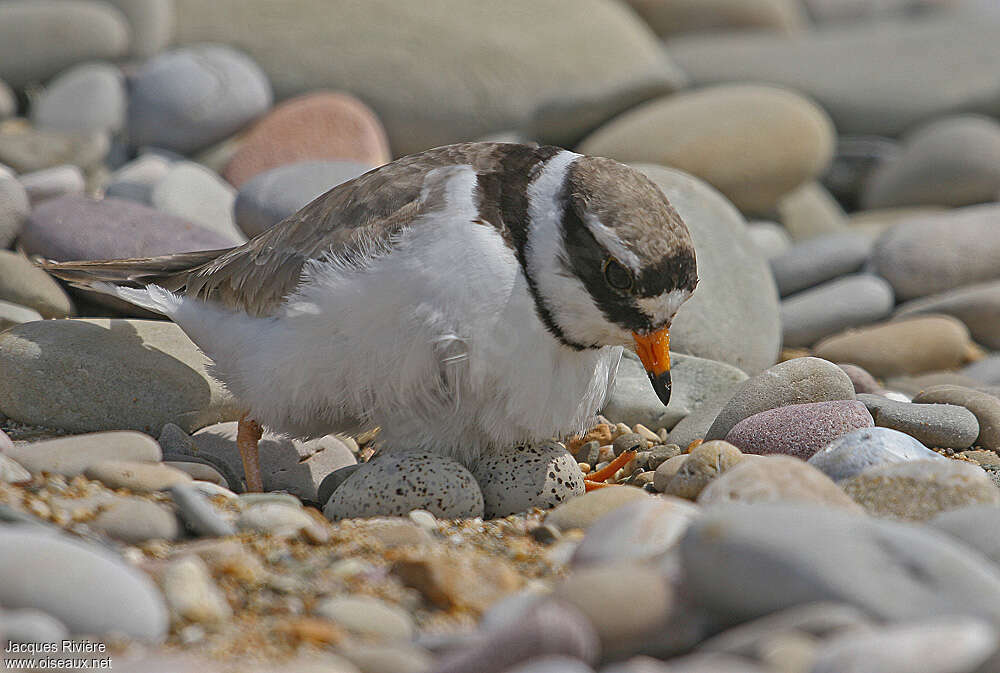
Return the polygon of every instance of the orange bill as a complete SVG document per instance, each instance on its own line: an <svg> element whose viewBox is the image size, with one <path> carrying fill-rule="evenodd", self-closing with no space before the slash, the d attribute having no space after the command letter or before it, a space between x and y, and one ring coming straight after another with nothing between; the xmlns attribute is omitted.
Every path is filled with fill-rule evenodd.
<svg viewBox="0 0 1000 673"><path fill-rule="evenodd" d="M665 327L648 334L633 333L637 353L646 370L653 388L661 402L666 406L669 402L671 390L669 344L669 328Z"/></svg>

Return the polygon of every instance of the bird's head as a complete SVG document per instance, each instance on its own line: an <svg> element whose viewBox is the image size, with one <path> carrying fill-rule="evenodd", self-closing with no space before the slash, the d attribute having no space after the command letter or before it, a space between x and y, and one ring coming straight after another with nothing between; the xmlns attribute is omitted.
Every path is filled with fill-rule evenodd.
<svg viewBox="0 0 1000 673"><path fill-rule="evenodd" d="M698 281L694 247L688 229L660 189L640 172L610 159L560 152L544 163L527 189L531 224L524 251L525 270L544 321L557 338L570 347L580 349L616 345L634 347L646 369L657 395L665 405L670 395L669 327L679 307L690 297Z"/></svg>

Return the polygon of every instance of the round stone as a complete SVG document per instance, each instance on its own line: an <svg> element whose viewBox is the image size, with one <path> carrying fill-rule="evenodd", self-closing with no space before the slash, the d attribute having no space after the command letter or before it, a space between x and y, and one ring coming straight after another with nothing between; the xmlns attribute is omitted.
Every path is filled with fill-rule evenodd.
<svg viewBox="0 0 1000 673"><path fill-rule="evenodd" d="M914 460L947 460L942 456L930 450L913 437L900 431L885 427L859 429L842 435L809 458L808 462L835 481L840 481L858 475L869 468L890 463Z"/></svg>
<svg viewBox="0 0 1000 673"><path fill-rule="evenodd" d="M0 171L0 251L10 246L21 231L30 211L30 204L28 195L23 185L12 175Z"/></svg>
<svg viewBox="0 0 1000 673"><path fill-rule="evenodd" d="M103 508L101 512L92 520L87 522L89 526L115 539L128 544L139 544L153 539L172 540L179 538L180 528L176 515L168 508L145 499L133 497L121 497L114 500Z"/></svg>
<svg viewBox="0 0 1000 673"><path fill-rule="evenodd" d="M978 422L979 432L973 443L977 446L989 450L1000 451L1000 398L982 391L955 385L941 385L929 387L914 397L913 402L952 405L959 405L974 414Z"/></svg>
<svg viewBox="0 0 1000 673"><path fill-rule="evenodd" d="M135 159L118 168L110 177L105 190L105 197L134 201L146 205L152 205L152 188L163 179L170 170L173 161L160 153L146 152Z"/></svg>
<svg viewBox="0 0 1000 673"><path fill-rule="evenodd" d="M125 489L138 493L149 493L166 490L177 484L192 481L191 477L186 473L161 463L148 463L116 459L102 461L90 464L83 473L87 478L102 482L107 487L113 489Z"/></svg>
<svg viewBox="0 0 1000 673"><path fill-rule="evenodd" d="M855 392L859 394L866 393L873 393L881 389L880 385L872 375L866 370L854 364L838 363L838 365L850 378L855 389Z"/></svg>
<svg viewBox="0 0 1000 673"><path fill-rule="evenodd" d="M383 640L411 640L415 631L413 619L404 609L371 596L338 596L323 600L313 609L316 614L337 624L355 635Z"/></svg>
<svg viewBox="0 0 1000 673"><path fill-rule="evenodd" d="M41 315L33 309L9 302L0 300L0 332L10 326L43 319Z"/></svg>
<svg viewBox="0 0 1000 673"><path fill-rule="evenodd" d="M591 491L561 504L546 515L545 522L563 532L575 529L587 529L603 516L632 501L650 498L651 496L641 489L629 486L620 486L616 485Z"/></svg>
<svg viewBox="0 0 1000 673"><path fill-rule="evenodd" d="M483 457L473 472L482 492L485 518L500 518L536 507L551 508L569 499L584 494L583 476L574 458L561 444L550 443L540 445L517 447L507 450L494 451Z"/></svg>
<svg viewBox="0 0 1000 673"><path fill-rule="evenodd" d="M177 619L206 624L217 624L229 620L232 616L232 609L224 596L215 583L205 562L199 557L192 555L187 555L169 562L162 572L161 581L163 592L172 615Z"/></svg>
<svg viewBox="0 0 1000 673"><path fill-rule="evenodd" d="M236 198L236 190L210 170L194 162L180 161L172 164L164 176L152 188L150 194L150 204L156 209L202 226L230 241L230 246L239 245L246 241L246 237L236 226L232 209Z"/></svg>
<svg viewBox="0 0 1000 673"><path fill-rule="evenodd" d="M617 117L586 138L578 148L581 153L609 157L626 162L645 162L674 167L699 177L717 188L743 212L766 212L774 208L780 198L821 173L833 157L834 129L826 113L812 102L791 91L763 86L738 84L714 87L672 95L643 104Z"/></svg>
<svg viewBox="0 0 1000 673"><path fill-rule="evenodd" d="M86 189L86 179L82 170L77 166L70 164L65 164L21 175L19 179L25 189L32 204L37 204L46 200L69 194L83 194Z"/></svg>
<svg viewBox="0 0 1000 673"><path fill-rule="evenodd" d="M0 299L37 310L44 318L62 318L71 315L74 311L73 305L69 297L49 274L35 265L24 255L6 250L0 250Z"/></svg>
<svg viewBox="0 0 1000 673"><path fill-rule="evenodd" d="M909 301L898 307L895 313L896 318L929 313L950 315L962 321L969 330L974 341L990 349L1000 350L1000 280L967 286L945 292Z"/></svg>
<svg viewBox="0 0 1000 673"><path fill-rule="evenodd" d="M865 394L858 396L858 401L864 404L873 416L876 425L904 432L929 447L964 449L971 446L980 432L979 424L975 415L963 406L946 403L942 399L932 398L936 403L914 403L891 400L880 395Z"/></svg>
<svg viewBox="0 0 1000 673"><path fill-rule="evenodd" d="M173 36L175 21L175 10L173 0L106 0L123 12L131 28L131 40L129 46L129 55L139 59L144 59L154 55L167 46Z"/></svg>
<svg viewBox="0 0 1000 673"><path fill-rule="evenodd" d="M126 111L126 95L124 78L120 69L108 63L89 63L76 66L62 73L48 84L31 108L31 119L37 128L72 133L88 133L98 131L117 132L123 128Z"/></svg>
<svg viewBox="0 0 1000 673"><path fill-rule="evenodd" d="M745 453L760 454L784 454L806 460L839 436L860 428L869 428L875 426L871 415L862 402L852 400L832 401L784 406L759 413L742 420L727 433L726 439Z"/></svg>
<svg viewBox="0 0 1000 673"><path fill-rule="evenodd" d="M744 457L739 448L728 442L720 440L706 442L693 449L674 475L667 481L663 493L691 500L696 499L706 486L721 474L743 461Z"/></svg>
<svg viewBox="0 0 1000 673"><path fill-rule="evenodd" d="M236 523L238 529L242 531L251 531L270 534L283 537L294 536L304 529L310 528L316 525L311 516L304 512L300 506L291 506L282 502L262 502L258 504L252 504L240 513Z"/></svg>
<svg viewBox="0 0 1000 673"><path fill-rule="evenodd" d="M809 26L808 17L798 2L783 0L629 0L629 3L657 34L664 37L691 33L733 30L761 30L776 33L799 33Z"/></svg>
<svg viewBox="0 0 1000 673"><path fill-rule="evenodd" d="M29 173L64 164L73 164L85 169L98 170L108 154L110 147L110 136L102 131L85 134L41 130L27 125L13 124L0 126L0 164L6 164L19 173Z"/></svg>
<svg viewBox="0 0 1000 673"><path fill-rule="evenodd" d="M749 222L747 226L747 232L758 251L765 259L772 260L787 251L791 247L792 242L788 232L781 224L760 220Z"/></svg>
<svg viewBox="0 0 1000 673"><path fill-rule="evenodd" d="M772 259L770 264L780 295L786 296L854 272L859 270L867 259L871 251L872 243L869 236L849 231L822 235L795 244L781 255Z"/></svg>
<svg viewBox="0 0 1000 673"><path fill-rule="evenodd" d="M846 231L846 215L843 208L823 185L815 181L810 181L785 195L779 200L775 207L780 221L795 241L802 241L822 236Z"/></svg>
<svg viewBox="0 0 1000 673"><path fill-rule="evenodd" d="M114 431L70 436L17 445L7 448L5 452L34 474L46 472L71 477L82 474L91 466L110 460L123 460L155 464L162 458L161 449L154 439L141 433L128 431Z"/></svg>
<svg viewBox="0 0 1000 673"><path fill-rule="evenodd" d="M811 465L791 456L774 455L745 460L728 470L706 486L697 499L699 505L708 506L731 502L756 503L791 502L809 503L861 512L861 508L826 475Z"/></svg>
<svg viewBox="0 0 1000 673"><path fill-rule="evenodd" d="M680 539L690 524L698 515L700 510L687 501L667 496L667 497L638 499L624 504L596 521L588 530L586 535L574 553L572 560L573 566L655 558L669 551Z"/></svg>
<svg viewBox="0 0 1000 673"><path fill-rule="evenodd" d="M893 292L890 284L880 277L870 274L856 274L843 277L795 294L783 300L781 304L781 317L784 347L807 347L827 336L852 328L876 322L887 317L894 307Z"/></svg>

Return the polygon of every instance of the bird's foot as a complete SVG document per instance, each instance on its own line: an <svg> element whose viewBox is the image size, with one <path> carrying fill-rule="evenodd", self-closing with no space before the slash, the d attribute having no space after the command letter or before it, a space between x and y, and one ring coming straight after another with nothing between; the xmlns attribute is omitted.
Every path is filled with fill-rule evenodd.
<svg viewBox="0 0 1000 673"><path fill-rule="evenodd" d="M617 471L626 465L637 456L636 450L629 450L622 453L600 470L586 475L584 481L586 491L589 491L613 485L605 482L617 473Z"/></svg>
<svg viewBox="0 0 1000 673"><path fill-rule="evenodd" d="M237 435L237 445L243 464L247 492L263 492L263 487L259 457L258 444L263 432L261 425L245 414L238 420Z"/></svg>

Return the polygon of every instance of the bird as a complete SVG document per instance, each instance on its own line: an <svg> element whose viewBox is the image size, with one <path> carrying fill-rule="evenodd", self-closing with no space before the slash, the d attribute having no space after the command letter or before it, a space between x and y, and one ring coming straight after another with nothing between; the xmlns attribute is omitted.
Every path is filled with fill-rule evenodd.
<svg viewBox="0 0 1000 673"><path fill-rule="evenodd" d="M608 400L624 347L636 350L656 394L665 406L671 397L669 328L677 312L698 284L695 250L688 228L659 187L636 169L607 158L582 155L559 147L511 143L475 142L447 145L397 159L331 189L296 212L239 247L121 260L42 262L41 266L57 277L163 315L176 323L211 360L210 371L247 410L238 423L238 442L248 491L263 490L257 447L263 428L292 437L309 438L336 432L355 435L378 427L380 446L442 453L470 467L499 450L584 432Z"/></svg>

